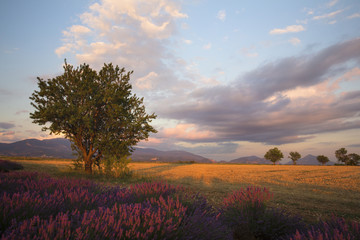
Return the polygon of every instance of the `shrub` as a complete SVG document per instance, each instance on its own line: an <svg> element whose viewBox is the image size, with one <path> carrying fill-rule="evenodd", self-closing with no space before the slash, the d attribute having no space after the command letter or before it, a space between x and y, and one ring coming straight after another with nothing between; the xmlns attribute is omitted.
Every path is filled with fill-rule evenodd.
<svg viewBox="0 0 360 240"><path fill-rule="evenodd" d="M287 214L283 211L279 209L266 208L266 202L271 199L273 195L266 188L254 187L249 187L235 192L224 199L221 211L221 218L232 230L234 239L278 239L282 236L289 234L295 233L296 229L303 229L304 225L299 217L294 217Z"/></svg>
<svg viewBox="0 0 360 240"><path fill-rule="evenodd" d="M313 226L308 229L302 231L297 230L296 234L286 239L295 240L356 240L360 239L360 223L352 221L348 222L344 219L333 216L330 220L326 221L321 221L317 224Z"/></svg>

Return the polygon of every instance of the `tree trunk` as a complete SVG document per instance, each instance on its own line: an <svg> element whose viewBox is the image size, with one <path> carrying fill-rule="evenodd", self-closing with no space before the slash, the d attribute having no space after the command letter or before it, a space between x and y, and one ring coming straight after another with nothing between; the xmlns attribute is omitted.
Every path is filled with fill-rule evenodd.
<svg viewBox="0 0 360 240"><path fill-rule="evenodd" d="M93 162L92 161L91 156L83 156L84 163L85 167L85 172L91 174L92 174L92 166Z"/></svg>

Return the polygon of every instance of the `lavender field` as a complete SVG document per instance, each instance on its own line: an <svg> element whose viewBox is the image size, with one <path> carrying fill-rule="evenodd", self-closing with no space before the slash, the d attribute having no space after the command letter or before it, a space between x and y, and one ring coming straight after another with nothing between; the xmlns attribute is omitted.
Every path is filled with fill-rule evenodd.
<svg viewBox="0 0 360 240"><path fill-rule="evenodd" d="M284 210L267 207L273 196L269 189L252 186L234 192L224 199L221 207L213 207L207 202L206 198L181 186L175 186L162 182L148 182L132 185L125 188L107 185L83 179L55 178L40 173L20 171L20 172L0 173L0 239L7 239L295 239L360 239L360 224L335 217L312 225L306 224L300 217L287 214Z"/></svg>

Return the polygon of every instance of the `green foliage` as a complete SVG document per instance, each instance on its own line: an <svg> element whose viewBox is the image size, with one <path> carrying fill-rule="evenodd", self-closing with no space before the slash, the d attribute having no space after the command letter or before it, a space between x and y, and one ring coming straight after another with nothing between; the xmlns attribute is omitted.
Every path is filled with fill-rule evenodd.
<svg viewBox="0 0 360 240"><path fill-rule="evenodd" d="M39 90L34 92L30 98L32 100L31 104L36 110L29 115L35 123L43 126L42 131L50 130L50 134L62 134L72 142L73 147L82 158L87 172L91 173L93 164L99 165L104 155L129 156L133 150L133 146L140 141L148 138L150 132L157 132L149 123L156 118L155 114L148 115L143 104L143 99L131 94L132 85L129 83L132 72L126 72L124 68L115 67L111 64L105 64L98 73L85 64L75 68L65 62L63 74L47 81L37 77Z"/></svg>
<svg viewBox="0 0 360 240"><path fill-rule="evenodd" d="M301 154L297 152L290 152L289 156L287 157L290 158L292 160L294 165L296 165L296 161L300 159L301 158Z"/></svg>
<svg viewBox="0 0 360 240"><path fill-rule="evenodd" d="M265 159L272 161L275 166L275 164L276 162L281 160L283 157L283 153L276 147L274 148L269 150L264 156Z"/></svg>
<svg viewBox="0 0 360 240"><path fill-rule="evenodd" d="M335 155L339 162L341 162L346 163L346 162L348 158L347 154L347 150L345 148L341 148L335 151Z"/></svg>
<svg viewBox="0 0 360 240"><path fill-rule="evenodd" d="M125 156L118 158L115 156L109 156L104 158L104 168L105 174L109 176L113 176L117 178L124 178L131 177L133 172L129 169L128 165L131 161L130 157Z"/></svg>
<svg viewBox="0 0 360 240"><path fill-rule="evenodd" d="M317 156L318 163L319 162L323 164L321 165L325 165L328 161L329 163L329 161L328 157L327 157L323 155L321 155Z"/></svg>
<svg viewBox="0 0 360 240"><path fill-rule="evenodd" d="M347 165L351 165L355 166L359 164L360 160L360 155L359 155L355 153L352 153L348 155L348 160Z"/></svg>
<svg viewBox="0 0 360 240"><path fill-rule="evenodd" d="M338 162L341 162L345 164L346 165L351 165L355 166L359 164L360 162L360 157L359 155L355 153L347 154L347 150L345 148L341 148L335 151L335 155L338 160Z"/></svg>

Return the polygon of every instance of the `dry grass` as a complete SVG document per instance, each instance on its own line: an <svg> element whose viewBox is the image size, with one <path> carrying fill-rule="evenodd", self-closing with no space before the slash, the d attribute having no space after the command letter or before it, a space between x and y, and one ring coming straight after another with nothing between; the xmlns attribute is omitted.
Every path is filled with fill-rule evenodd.
<svg viewBox="0 0 360 240"><path fill-rule="evenodd" d="M178 164L156 163L130 163L131 168L140 174L158 176L170 180L189 178L200 181L206 184L210 185L215 181L220 181L229 183L252 184L264 185L265 184L273 184L290 187L301 184L311 185L351 190L360 192L360 168L349 166L316 166L270 165L252 165L206 164Z"/></svg>
<svg viewBox="0 0 360 240"><path fill-rule="evenodd" d="M204 194L213 205L218 206L226 195L237 189L251 185L267 187L274 193L274 198L270 206L284 208L291 213L300 215L310 222L335 214L350 219L360 221L360 167L348 166L322 166L262 165L208 164L181 164L159 163L131 163L130 167L139 179L164 180L174 184L181 184ZM84 176L83 174L79 175L70 170L72 160L15 160L24 165L25 170L45 172L57 176ZM104 177L99 181L107 181Z"/></svg>
<svg viewBox="0 0 360 240"><path fill-rule="evenodd" d="M315 221L323 217L327 217L333 214L360 221L360 167L346 166L323 166L263 165L195 164L138 163L132 163L131 167L137 174L147 176L154 176L174 183L188 186L204 193L214 205L219 205L223 197L235 190L250 185L255 185L268 187L275 195L271 205L275 207L280 207L285 209L292 213L301 215L308 221Z"/></svg>

